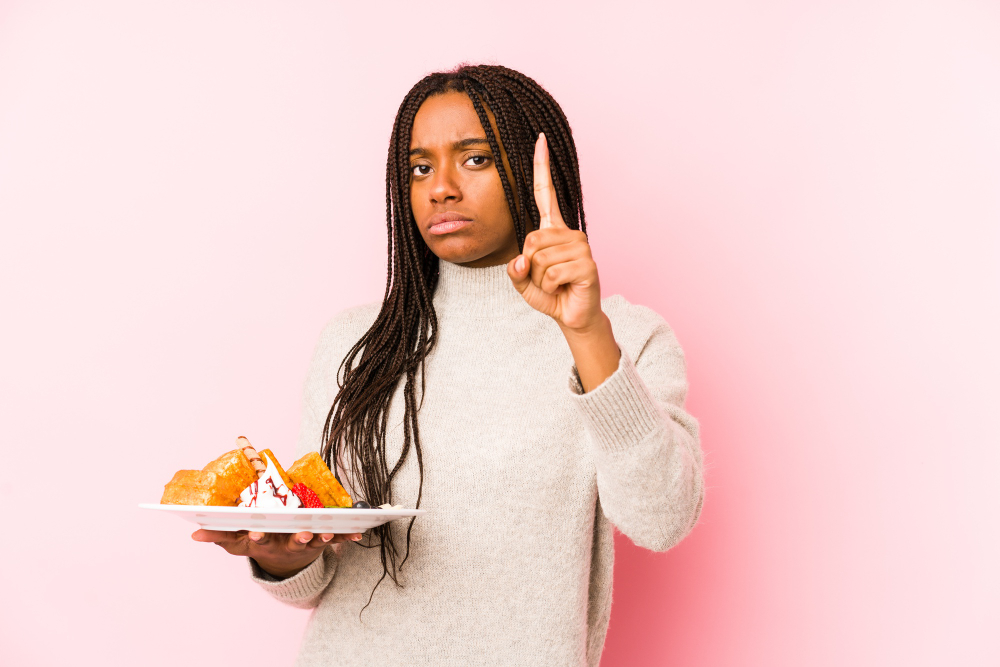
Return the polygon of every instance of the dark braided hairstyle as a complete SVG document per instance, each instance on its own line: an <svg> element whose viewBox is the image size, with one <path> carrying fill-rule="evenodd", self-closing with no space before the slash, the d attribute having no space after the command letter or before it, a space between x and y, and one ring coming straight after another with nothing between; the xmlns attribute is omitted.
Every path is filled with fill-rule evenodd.
<svg viewBox="0 0 1000 667"><path fill-rule="evenodd" d="M386 288L381 309L370 329L352 347L338 369L339 392L327 416L322 438L322 456L335 473L339 462L352 473L351 488L373 506L393 502L392 482L413 449L415 453L420 479L415 507L420 507L423 482L423 465L417 416L416 384L419 369L421 402L424 394L424 361L436 343L437 321L432 299L438 280L438 259L423 241L412 215L409 196L411 171L409 153L413 120L427 97L454 91L469 95L489 142L515 226L519 249L523 249L525 236L540 223L533 191L533 154L537 135L544 131L549 148L551 173L563 219L570 228L586 231L577 153L568 121L556 101L534 80L516 71L493 65L462 65L451 71L430 74L417 83L402 100L393 125L386 167L386 214L388 230L388 267ZM371 530L367 547L380 549L383 571L368 600L388 575L399 587L397 572L408 558L414 518L409 521L406 532L406 551L402 558L390 522ZM402 453L390 470L386 460L386 439L389 403L402 380L404 408ZM501 159L503 144L514 179L509 180ZM495 116L499 138L492 129L486 109Z"/></svg>

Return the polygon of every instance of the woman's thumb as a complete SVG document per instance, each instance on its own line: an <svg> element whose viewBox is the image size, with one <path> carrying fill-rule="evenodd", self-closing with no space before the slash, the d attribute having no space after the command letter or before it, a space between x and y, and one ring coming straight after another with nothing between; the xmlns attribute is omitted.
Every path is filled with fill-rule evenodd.
<svg viewBox="0 0 1000 667"><path fill-rule="evenodd" d="M530 271L523 253L509 262L507 266L507 272L518 292L523 293L530 281Z"/></svg>

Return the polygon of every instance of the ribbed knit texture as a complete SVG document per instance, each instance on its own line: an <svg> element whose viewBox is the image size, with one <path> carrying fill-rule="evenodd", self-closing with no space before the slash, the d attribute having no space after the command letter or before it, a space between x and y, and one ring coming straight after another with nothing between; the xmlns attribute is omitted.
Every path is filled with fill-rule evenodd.
<svg viewBox="0 0 1000 667"><path fill-rule="evenodd" d="M512 286L504 265L475 270L442 261L440 281L434 297L440 339L426 364L426 395L418 417L425 465L423 507L429 511L414 523L409 559L401 571L402 589L385 580L359 621L359 614L382 571L378 550L351 543L330 547L316 563L292 578L278 582L250 562L253 579L283 603L314 609L296 664L301 666L388 667L498 665L593 666L599 663L610 615L614 525L640 546L663 552L689 533L701 511L703 496L702 462L697 421L683 409L687 388L683 353L667 323L653 311L615 296L602 301L622 353L618 369L597 388L583 394L569 348L556 322L528 306ZM298 456L319 448L324 420L337 392L336 370L349 349L375 320L378 303L341 312L323 331L306 382ZM411 454L394 484L394 503L414 506L418 482L416 457ZM401 452L403 406L399 389L390 406L387 460L391 468ZM405 521L393 525L405 532Z"/></svg>

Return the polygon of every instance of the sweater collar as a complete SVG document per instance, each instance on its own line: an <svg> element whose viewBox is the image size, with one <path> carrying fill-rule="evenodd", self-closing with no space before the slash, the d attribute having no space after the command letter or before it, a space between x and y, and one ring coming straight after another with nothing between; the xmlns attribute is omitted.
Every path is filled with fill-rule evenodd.
<svg viewBox="0 0 1000 667"><path fill-rule="evenodd" d="M534 312L513 285L507 273L506 264L481 268L472 268L452 263L439 259L439 277L433 300L436 311L444 312L452 311L461 316L477 316L484 317L511 316Z"/></svg>

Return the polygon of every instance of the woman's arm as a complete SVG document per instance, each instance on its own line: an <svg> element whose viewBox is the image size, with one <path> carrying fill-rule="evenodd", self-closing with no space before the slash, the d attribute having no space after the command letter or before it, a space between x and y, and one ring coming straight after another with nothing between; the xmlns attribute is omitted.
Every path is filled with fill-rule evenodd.
<svg viewBox="0 0 1000 667"><path fill-rule="evenodd" d="M609 318L602 312L594 326L587 330L573 330L563 327L562 330L574 359L576 371L584 391L589 391L597 387L613 374L618 367L621 353L615 338Z"/></svg>
<svg viewBox="0 0 1000 667"><path fill-rule="evenodd" d="M248 558L252 579L277 600L294 607L306 609L316 607L323 592L333 579L337 570L338 556L335 547L330 546L321 552L318 558L307 567L293 576L285 579L280 579L271 575L260 568L253 558Z"/></svg>
<svg viewBox="0 0 1000 667"><path fill-rule="evenodd" d="M295 607L308 608L316 605L322 592L335 575L341 541L362 539L360 534L315 534L308 532L292 534L273 534L243 531L216 531L200 529L191 536L197 541L215 543L231 554L246 557L254 580L277 599ZM314 435L318 444L323 423L318 420L319 408L327 383L328 350L333 327L328 326L316 348L306 383L302 419L303 439L307 433Z"/></svg>
<svg viewBox="0 0 1000 667"><path fill-rule="evenodd" d="M659 315L647 308L630 305L618 296L610 300L627 311L616 322L622 352L616 369L597 386L587 391L575 366L570 379L570 395L582 418L595 463L600 501L604 513L616 526L639 546L658 551L668 550L691 531L701 512L704 496L704 485L698 421L683 408L688 388L684 354L672 331Z"/></svg>
<svg viewBox="0 0 1000 667"><path fill-rule="evenodd" d="M507 269L512 283L531 307L557 320L575 360L572 396L582 415L595 460L600 500L605 515L637 544L655 550L667 550L687 534L700 514L703 498L702 462L697 421L683 409L687 388L683 352L665 321L650 309L608 300L624 306L628 316L615 321L615 330L602 308L599 277L585 233L567 227L561 215L551 177L548 148L543 134L536 143L534 162L534 193L540 216L539 229L527 234L522 253L509 262Z"/></svg>

